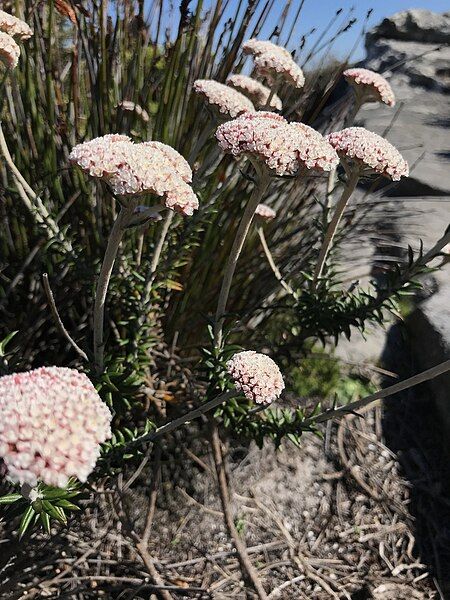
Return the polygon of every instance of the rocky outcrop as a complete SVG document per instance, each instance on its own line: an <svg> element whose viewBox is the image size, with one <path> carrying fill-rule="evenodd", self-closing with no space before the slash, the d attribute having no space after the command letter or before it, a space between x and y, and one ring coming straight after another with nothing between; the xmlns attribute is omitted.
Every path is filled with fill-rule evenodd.
<svg viewBox="0 0 450 600"><path fill-rule="evenodd" d="M363 65L381 73L388 79L397 97L397 105L395 109L375 104L367 105L360 112L357 120L367 128L383 135L399 148L413 167L410 178L404 180L390 192L391 196L399 197L416 204L418 198L424 199L419 207L428 211L429 201L443 214L433 220L433 229L427 230L425 238L435 239L450 220L447 207L444 202L450 194L450 44L450 19L450 13L439 14L426 10L409 10L385 19L367 35L366 42L367 57ZM395 117L395 121L385 134L386 127ZM435 221L439 228L439 232L434 229Z"/></svg>
<svg viewBox="0 0 450 600"><path fill-rule="evenodd" d="M370 43L375 39L383 38L393 40L402 40L420 42L428 44L444 44L449 43L450 35L450 12L440 14L424 9L413 9L406 11L397 13L385 19L368 34L367 38Z"/></svg>

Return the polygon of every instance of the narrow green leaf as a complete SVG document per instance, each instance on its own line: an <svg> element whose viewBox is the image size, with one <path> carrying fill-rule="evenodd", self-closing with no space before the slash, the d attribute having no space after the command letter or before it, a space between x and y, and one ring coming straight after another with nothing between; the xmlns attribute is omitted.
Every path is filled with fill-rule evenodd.
<svg viewBox="0 0 450 600"><path fill-rule="evenodd" d="M23 514L22 517L19 527L19 539L21 539L26 532L29 526L35 515L35 512L32 506L29 506Z"/></svg>

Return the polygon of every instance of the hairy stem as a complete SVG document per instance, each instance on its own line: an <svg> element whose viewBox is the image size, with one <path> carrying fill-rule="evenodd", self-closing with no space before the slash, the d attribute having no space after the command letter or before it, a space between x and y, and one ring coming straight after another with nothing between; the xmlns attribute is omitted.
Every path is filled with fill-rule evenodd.
<svg viewBox="0 0 450 600"><path fill-rule="evenodd" d="M268 187L270 179L269 174L261 169L258 173L258 181L252 193L248 202L236 233L230 253L226 264L215 317L214 337L214 341L217 346L221 346L223 325L226 308L231 286L237 263L247 235L256 209Z"/></svg>
<svg viewBox="0 0 450 600"><path fill-rule="evenodd" d="M97 374L101 374L104 367L104 317L106 296L112 272L119 248L127 222L134 208L131 206L121 209L112 227L98 280L95 295L93 322L93 330L94 344L93 348L94 358L94 367Z"/></svg>
<svg viewBox="0 0 450 600"><path fill-rule="evenodd" d="M235 525L231 509L228 485L219 432L215 421L211 418L211 427L210 438L218 484L218 488L226 527L236 549L242 573L246 584L254 589L261 600L267 600L268 597L263 587L257 572L250 560L245 543L240 537Z"/></svg>
<svg viewBox="0 0 450 600"><path fill-rule="evenodd" d="M323 271L326 261L329 252L337 229L345 209L359 179L359 172L355 170L350 175L346 185L342 193L341 197L337 203L332 219L328 226L320 251L313 278L312 288L315 289Z"/></svg>

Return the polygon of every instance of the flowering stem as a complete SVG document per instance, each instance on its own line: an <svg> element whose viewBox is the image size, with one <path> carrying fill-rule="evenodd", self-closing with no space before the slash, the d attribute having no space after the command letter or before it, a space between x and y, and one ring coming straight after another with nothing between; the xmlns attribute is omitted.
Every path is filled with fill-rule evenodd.
<svg viewBox="0 0 450 600"><path fill-rule="evenodd" d="M280 85L280 79L277 78L273 85L271 86L270 93L262 110L269 111L270 111L271 106L271 102L273 98L277 92Z"/></svg>
<svg viewBox="0 0 450 600"><path fill-rule="evenodd" d="M313 278L312 287L315 289L322 274L326 260L338 226L348 202L357 184L359 177L359 172L356 170L350 173L347 183L339 200L337 203L334 214L326 232L319 255Z"/></svg>
<svg viewBox="0 0 450 600"><path fill-rule="evenodd" d="M290 285L284 280L282 275L275 263L273 257L267 244L264 232L263 227L259 226L258 229L258 234L265 254L268 262L276 278L284 289L290 294L293 295L294 291Z"/></svg>
<svg viewBox="0 0 450 600"><path fill-rule="evenodd" d="M251 195L246 207L235 236L225 269L224 275L218 301L215 318L214 337L214 342L216 346L220 346L222 341L222 333L224 317L231 286L237 263L253 218L256 209L268 187L270 180L269 173L262 169L258 169L258 181Z"/></svg>
<svg viewBox="0 0 450 600"><path fill-rule="evenodd" d="M113 268L120 244L128 221L135 207L130 202L130 205L121 209L112 227L98 280L95 297L93 318L94 356L94 369L98 375L102 373L104 366L104 320L105 302L108 288Z"/></svg>
<svg viewBox="0 0 450 600"><path fill-rule="evenodd" d="M175 419L153 431L135 439L121 448L121 451L126 452L131 448L146 442L154 442L158 439L177 429L181 426L197 418L210 411L232 398L238 395L236 391L230 391L224 393Z"/></svg>

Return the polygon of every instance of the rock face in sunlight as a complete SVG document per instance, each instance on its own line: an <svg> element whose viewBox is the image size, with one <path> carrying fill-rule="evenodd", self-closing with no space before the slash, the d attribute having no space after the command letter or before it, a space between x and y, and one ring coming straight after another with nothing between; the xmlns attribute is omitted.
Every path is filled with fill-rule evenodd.
<svg viewBox="0 0 450 600"><path fill-rule="evenodd" d="M416 9L398 13L384 20L366 36L367 57L364 66L381 73L385 76L395 91L399 106L404 100L405 104L387 137L392 143L402 150L411 166L425 152L407 182L402 183L392 194L403 196L447 196L450 192L450 147L449 143L450 115L450 47L439 47L450 41L450 13L439 14L426 10ZM392 111L379 105L366 105L357 117L368 128L380 134L392 117Z"/></svg>
<svg viewBox="0 0 450 600"><path fill-rule="evenodd" d="M411 166L410 177L385 193L396 201L403 200L406 209L420 210L420 218L415 217L415 223L426 221L427 227L421 227L425 248L442 235L448 221L448 203L450 191L450 47L443 47L450 37L450 13L441 14L419 9L397 13L384 20L366 35L367 58L364 62L365 67L381 73L386 77L396 94L397 104L394 110L381 104L366 104L357 116L357 124L383 135L388 124L393 121L392 125L386 133L386 138L398 148ZM406 242L416 243L418 228L405 220L400 235Z"/></svg>

